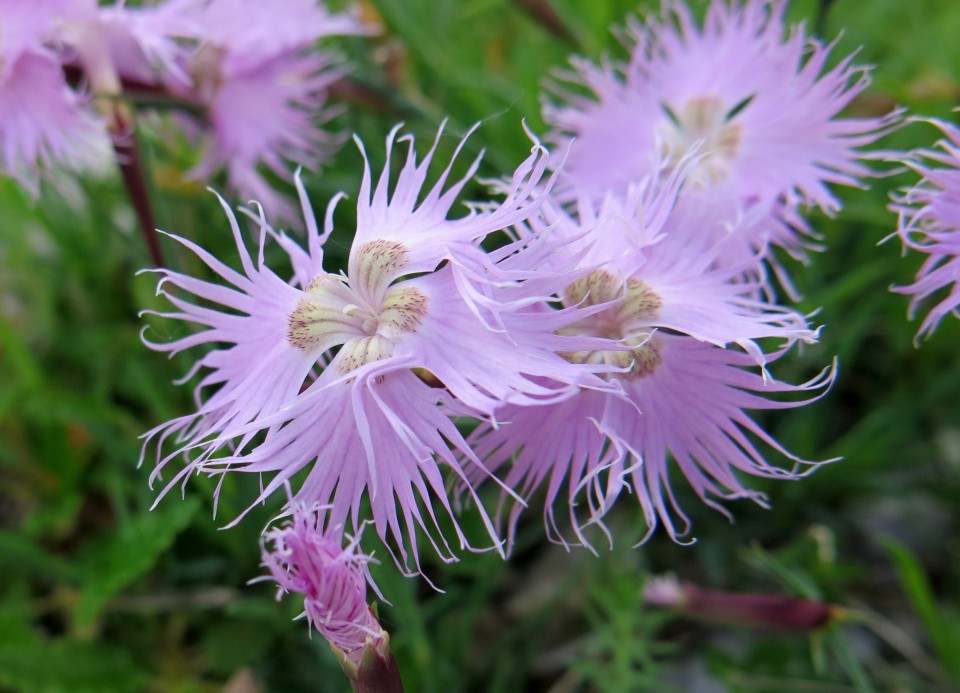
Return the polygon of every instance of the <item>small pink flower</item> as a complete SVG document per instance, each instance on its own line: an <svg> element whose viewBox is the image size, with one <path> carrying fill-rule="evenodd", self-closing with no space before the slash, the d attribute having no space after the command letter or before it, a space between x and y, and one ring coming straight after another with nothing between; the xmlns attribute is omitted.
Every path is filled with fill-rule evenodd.
<svg viewBox="0 0 960 693"><path fill-rule="evenodd" d="M561 90L561 102L544 104L544 116L554 129L552 139L562 147L573 142L564 167L563 193L599 198L607 191L624 192L629 185L651 173L664 156L676 165L693 153L696 159L687 186L720 205L717 214L726 221L756 208L772 218L767 228L758 225L750 244L756 250L771 241L799 253L808 241L790 227L791 210L800 202L834 213L840 206L827 184L857 185L872 172L860 160L876 156L860 151L898 123L899 112L884 118L839 118L838 114L868 85L868 69L852 64L852 55L827 68L832 48L806 36L802 26L788 28L784 20L785 0L712 0L702 27L681 1L665 0L661 17L630 22L626 30L629 63L606 60L599 66L578 58L568 81L591 92L589 97Z"/></svg>
<svg viewBox="0 0 960 693"><path fill-rule="evenodd" d="M197 29L187 13L188 4L183 0L172 0L133 7L122 0L110 5L101 5L95 0L68 0L68 4L59 21L59 39L67 50L64 57L83 66L86 78L95 92L120 92L120 79L140 87L147 85L159 87L165 79L178 78L185 83L188 79L178 63L184 50L184 41L192 37Z"/></svg>
<svg viewBox="0 0 960 693"><path fill-rule="evenodd" d="M792 385L752 372L753 359L742 352L706 344L688 336L657 333L636 350L632 370L617 379L627 396L619 399L598 391L585 391L562 402L540 407L506 407L500 412L501 426L482 424L469 441L491 471L505 469L504 482L526 500L542 486L546 487L545 525L552 540L568 545L555 513L567 514L577 543L591 545L583 530L592 525L607 533L602 519L625 490L640 504L650 535L661 523L674 541L689 535L690 526L671 490L680 473L705 503L729 516L719 501L745 498L764 504L764 495L744 486L740 475L796 480L818 464L802 460L785 449L753 420L747 411L798 407L817 399L833 382L834 370L828 370L806 383ZM792 466L783 469L769 463L757 445L757 441L787 459ZM508 543L512 543L516 523L523 508L515 503L508 517ZM776 394L801 395L785 402L769 398ZM677 528L674 517L678 515L684 526ZM783 351L767 357L774 361Z"/></svg>
<svg viewBox="0 0 960 693"><path fill-rule="evenodd" d="M960 295L960 129L947 122L931 120L947 137L938 143L940 149L918 151L908 163L921 175L921 180L895 201L893 207L899 214L898 232L905 246L929 255L918 272L915 283L902 287L894 287L894 291L912 296L910 307L911 320L916 314L923 302L934 294L949 287L949 292L941 297L926 316L918 332L918 337L932 335L944 317L951 314L959 317Z"/></svg>
<svg viewBox="0 0 960 693"><path fill-rule="evenodd" d="M504 469L504 483L526 500L541 486L546 485L546 523L551 536L566 544L554 514L557 505L566 507L577 542L589 544L582 528L592 524L602 528L602 519L624 489L635 494L650 530L662 523L673 538L686 534L673 526L673 512L682 515L674 502L669 479L670 457L704 502L719 507L716 498L762 498L742 485L737 473L793 479L799 474L770 465L750 440L753 436L798 465L806 464L778 445L747 415L746 410L798 406L805 402L779 403L765 395L825 390L833 379L832 370L798 387L778 382L765 371L767 360L777 360L794 341L814 342L817 334L798 313L763 300L761 283L744 279L755 271L757 263L728 267L714 263L716 247L678 193L679 180L665 186L655 177L630 187L624 200L608 194L599 208L581 199L577 219L550 205L543 206L543 219L533 218L526 225L535 232L570 238L571 247L579 249L582 275L562 290L564 306L595 307L596 311L561 329L559 333L615 340L622 349L596 348L566 352L569 361L608 366L607 378L617 390L582 390L572 397L543 406L507 405L496 413L501 424L482 423L469 441L491 470ZM784 341L782 349L768 356L757 340L773 337ZM522 507L514 504L508 520L509 540Z"/></svg>
<svg viewBox="0 0 960 693"><path fill-rule="evenodd" d="M232 54L231 62L238 65L253 65L265 58L310 47L319 39L331 36L367 34L374 31L373 27L362 23L355 8L349 12L333 13L319 0L283 0L266 4L258 0L170 0L169 4L195 26L196 37Z"/></svg>
<svg viewBox="0 0 960 693"><path fill-rule="evenodd" d="M580 248L578 266L584 275L564 288L565 305L607 303L623 297L621 304L573 325L566 331L592 335L605 331L615 339L630 339L632 333L642 341L655 330L672 330L721 347L735 344L749 353L762 365L764 357L755 340L770 337L810 343L818 337L799 313L764 299L760 268L761 257L755 252L738 264L718 263L715 258L723 250L725 239L703 231L710 223L709 208L695 206L680 192L685 180L681 175L665 182L655 175L631 186L624 197L608 194L598 206L583 197L576 206L576 216L553 204L544 204L541 214L526 222L533 233L570 238L570 246ZM736 236L739 229L736 222L726 223L726 234ZM629 351L619 355L629 361Z"/></svg>

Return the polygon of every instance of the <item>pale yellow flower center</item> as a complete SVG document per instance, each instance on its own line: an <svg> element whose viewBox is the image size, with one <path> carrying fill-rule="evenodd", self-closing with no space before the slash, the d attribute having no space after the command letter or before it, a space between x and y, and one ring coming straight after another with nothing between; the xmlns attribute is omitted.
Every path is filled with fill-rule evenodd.
<svg viewBox="0 0 960 693"><path fill-rule="evenodd" d="M336 361L337 372L344 374L366 364L392 356L397 342L404 334L416 331L427 313L428 299L417 287L402 284L390 286L391 282L399 276L407 263L407 252L403 245L394 241L378 240L363 245L357 250L350 277L326 273L315 277L305 289L305 294L288 318L288 342L301 350L319 355L333 347L342 345Z"/></svg>
<svg viewBox="0 0 960 693"><path fill-rule="evenodd" d="M694 167L688 180L702 188L717 183L730 175L730 163L737 155L743 130L739 124L731 122L731 111L716 97L702 97L688 100L679 111L668 111L668 119L661 124L659 132L665 153L675 166L697 142L701 143L697 152L702 158Z"/></svg>
<svg viewBox="0 0 960 693"><path fill-rule="evenodd" d="M634 278L624 281L606 270L595 270L576 281L565 289L562 296L564 305L592 306L620 300L609 308L585 318L562 330L562 334L605 338L622 341L633 349L621 351L581 351L562 354L569 361L575 363L604 364L628 370L616 377L630 379L647 376L654 372L661 362L659 341L650 338L649 321L656 317L662 305L662 299L642 280Z"/></svg>

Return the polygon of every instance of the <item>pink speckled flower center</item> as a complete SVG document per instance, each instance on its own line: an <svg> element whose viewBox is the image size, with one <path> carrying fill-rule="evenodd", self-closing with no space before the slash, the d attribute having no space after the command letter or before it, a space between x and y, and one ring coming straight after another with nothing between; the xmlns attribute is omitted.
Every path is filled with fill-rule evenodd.
<svg viewBox="0 0 960 693"><path fill-rule="evenodd" d="M305 294L288 318L288 340L296 348L319 355L336 345L343 345L335 360L337 372L347 373L363 365L392 356L396 342L406 333L413 332L427 314L427 298L418 288L401 283L395 286L390 285L406 264L406 249L398 242L379 240L365 244L358 249L355 265L351 262L351 276L324 274L315 277L305 289Z"/></svg>
<svg viewBox="0 0 960 693"><path fill-rule="evenodd" d="M731 112L718 97L691 98L677 112L664 108L667 118L661 125L659 132L666 154L673 164L677 164L695 144L700 143L698 153L703 157L694 167L689 179L695 184L705 187L725 179L730 173L729 163L737 154L742 134L740 125L731 121Z"/></svg>
<svg viewBox="0 0 960 693"><path fill-rule="evenodd" d="M662 304L660 297L642 280L635 278L624 281L607 270L594 270L571 284L563 293L563 303L567 306L591 306L620 300L609 308L583 319L563 330L564 334L600 337L621 341L633 347L630 351L582 351L563 354L572 363L604 364L628 370L618 377L631 379L647 376L654 372L661 362L659 341L650 338L649 323L657 314Z"/></svg>

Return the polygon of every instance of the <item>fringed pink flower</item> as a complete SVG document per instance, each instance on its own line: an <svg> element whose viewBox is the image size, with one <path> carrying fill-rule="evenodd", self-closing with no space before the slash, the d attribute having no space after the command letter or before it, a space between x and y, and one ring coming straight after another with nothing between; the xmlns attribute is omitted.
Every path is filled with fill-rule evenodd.
<svg viewBox="0 0 960 693"><path fill-rule="evenodd" d="M743 486L734 471L760 476L794 478L797 473L770 465L752 442L757 439L798 464L802 462L773 441L745 412L750 409L772 409L803 404L771 402L762 395L824 390L834 377L830 369L802 386L791 386L772 379L764 368L768 359L775 360L796 341L814 342L817 334L798 313L764 301L759 283L744 280L754 267L718 267L712 262L715 251L694 216L684 213L684 197L677 204L678 180L666 185L651 179L630 187L624 201L608 194L598 211L587 201L580 201L578 220L546 205L543 218L527 222L536 232L570 237L572 246L580 248L582 268L590 269L562 290L563 304L600 309L559 332L584 337L606 337L626 348L567 351L570 362L602 364L610 369L606 376L618 391L584 390L570 398L543 406L506 406L497 413L499 424L484 422L469 439L476 453L492 470L503 471L505 484L525 499L546 485L546 524L552 537L567 542L555 518L555 506L565 505L577 543L589 544L584 527L598 525L624 488L635 494L650 530L662 523L674 539L684 535L673 525L672 512L678 512L669 483L670 457L704 501L716 505L717 498L758 497ZM769 357L757 341L766 337L783 340L783 348ZM507 526L510 540L522 505L514 505Z"/></svg>
<svg viewBox="0 0 960 693"><path fill-rule="evenodd" d="M817 331L810 328L802 315L764 299L760 267L761 256L755 253L736 266L715 262L725 240L704 232L711 221L707 209L694 207L680 193L684 180L680 175L664 181L654 175L629 188L624 197L608 194L599 206L581 198L575 217L549 202L527 225L536 233L569 238L571 247L580 247L579 268L583 275L562 289L563 301L567 306L609 304L611 308L585 318L565 331L630 340L638 344L658 329L681 333L719 346L738 345L762 365L765 360L756 340L769 337L811 343L817 339ZM606 356L628 364L632 357L628 350L617 355L610 351ZM739 227L730 221L727 233L736 236Z"/></svg>
<svg viewBox="0 0 960 693"><path fill-rule="evenodd" d="M0 171L15 178L36 195L42 171L61 166L80 170L96 165L108 148L105 129L82 98L67 85L57 54L48 45L55 42L57 20L67 4L65 0L43 0L27 3L16 0L0 0Z"/></svg>
<svg viewBox="0 0 960 693"><path fill-rule="evenodd" d="M314 0L287 0L265 3L254 0L215 0L204 2L180 2L198 42L194 52L184 59L183 71L191 77L189 87L175 79L169 82L171 89L206 106L213 133L203 158L192 174L203 180L225 166L229 183L242 197L258 200L273 213L292 220L297 212L270 186L260 170L262 166L280 177L289 177L289 163L315 169L343 139L319 127L335 113L327 105L327 88L346 71L330 54L314 49L318 39L333 35L369 34L374 30L349 14L334 14Z"/></svg>
<svg viewBox="0 0 960 693"><path fill-rule="evenodd" d="M120 93L122 81L135 89L150 87L159 88L164 79L175 78L186 84L190 79L182 71L179 62L186 45L196 31L196 26L189 18L188 8L198 0L170 0L133 6L122 0L115 0L114 4L101 4L94 0L70 0L59 21L59 38L63 43L65 60L83 67L85 79L94 92Z"/></svg>
<svg viewBox="0 0 960 693"><path fill-rule="evenodd" d="M569 89L558 87L560 102L544 104L544 116L554 129L552 139L562 146L573 142L564 169L563 189L567 196L586 195L597 199L608 191L622 192L632 183L651 173L663 156L677 164L693 153L697 159L687 185L718 205L717 215L727 221L758 207L771 221L753 228L752 249L774 242L800 254L805 246L804 228L791 229L792 207L801 202L834 213L840 206L827 184L857 185L872 172L861 161L876 156L860 151L897 124L899 112L884 118L842 118L837 116L869 83L867 68L854 65L852 55L827 68L834 44L825 45L806 36L802 26L786 27L784 16L786 0L712 0L702 26L682 2L665 0L661 18L651 17L628 24L625 40L631 55L627 63L608 60L599 66L576 59Z"/></svg>
<svg viewBox="0 0 960 693"><path fill-rule="evenodd" d="M745 487L740 475L795 480L819 464L800 459L781 446L752 419L748 411L798 407L817 399L833 383L833 368L800 385L790 385L754 371L755 361L745 353L713 346L684 335L656 333L640 347L630 372L617 378L627 397L615 398L596 391L585 391L560 403L539 407L504 407L499 428L484 423L470 438L471 445L492 471L504 470L503 481L525 499L545 486L545 522L550 538L565 545L571 542L556 515L568 516L575 544L592 545L585 530L592 525L607 533L602 519L625 490L639 502L650 535L661 524L675 541L688 537L690 525L672 492L678 471L705 503L730 516L720 501L745 498L764 504L764 495ZM508 509L508 545L513 540L516 523L523 508L504 495L503 511ZM791 463L786 469L769 463L761 449L764 445ZM785 401L771 399L771 395L801 395ZM784 352L778 352L766 358L772 362Z"/></svg>
<svg viewBox="0 0 960 693"><path fill-rule="evenodd" d="M959 316L960 298L960 129L950 123L933 120L946 137L938 143L940 150L924 150L916 153L909 163L921 176L921 181L895 200L893 207L899 214L898 234L907 248L924 253L928 256L917 274L916 281L908 286L894 287L894 291L911 296L910 313L911 319L916 315L921 305L934 295L944 291L924 319L918 332L918 337L931 335L948 314Z"/></svg>
<svg viewBox="0 0 960 693"><path fill-rule="evenodd" d="M357 228L346 273L332 274L323 267L323 248L332 230L333 203L320 234L301 186L308 236L306 250L271 228L260 214L261 252L256 262L247 254L235 218L228 212L244 271L234 271L188 241L178 238L226 282L219 285L162 269L159 289L179 310L165 316L205 327L201 332L151 347L171 354L202 344L217 344L195 366L205 372L197 387L198 412L159 426L147 435L160 445L173 434L181 450L162 459L154 475L182 451L190 461L168 486L196 470L216 474L240 470L269 476L259 500L263 500L303 469L309 469L295 500L328 504L332 524L358 526L364 497L369 498L377 534L397 547L399 565L420 564L413 535L421 528L444 559L456 558L440 529L439 514L451 518L460 548L469 547L446 496L443 469L466 482L465 465L487 474L451 420L451 413L491 417L504 403L531 404L561 400L582 387L616 388L596 375L594 365L572 363L556 352L618 347L605 339L555 334L580 319L576 309L552 312L541 307L569 281L578 255L571 253L567 266L545 266L564 256L563 248L541 239L519 240L488 256L477 244L488 235L524 221L536 208L547 153L538 145L515 173L505 199L453 220L446 219L454 201L479 164L477 160L462 179L448 184L449 167L425 194L421 191L440 136L429 154L418 162L408 137L409 153L394 185L390 182L390 157L376 186L367 162L358 199ZM290 257L295 276L288 284L263 263L263 241L274 238ZM187 293L218 307L205 307L180 296ZM497 544L494 528L476 498L480 513ZM387 140L388 156L394 148L395 129Z"/></svg>

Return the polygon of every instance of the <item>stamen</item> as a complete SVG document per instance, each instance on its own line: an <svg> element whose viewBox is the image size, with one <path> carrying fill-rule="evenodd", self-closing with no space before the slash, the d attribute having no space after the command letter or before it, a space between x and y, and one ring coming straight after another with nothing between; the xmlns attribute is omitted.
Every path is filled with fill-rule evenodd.
<svg viewBox="0 0 960 693"><path fill-rule="evenodd" d="M622 295L623 288L623 282L610 272L605 270L596 270L572 282L563 292L563 300L566 305L573 305L582 304L586 306L592 306L613 301Z"/></svg>
<svg viewBox="0 0 960 693"><path fill-rule="evenodd" d="M646 283L639 279L632 278L627 282L626 293L623 301L618 307L618 312L625 323L634 320L655 318L663 304L662 299Z"/></svg>
<svg viewBox="0 0 960 693"><path fill-rule="evenodd" d="M382 307L379 319L379 332L383 334L390 332L397 333L412 332L421 323L427 312L427 297L416 288L408 287L396 287L388 293Z"/></svg>
<svg viewBox="0 0 960 693"><path fill-rule="evenodd" d="M425 317L428 303L427 297L416 287L402 286L395 288L388 293L379 314L365 321L362 326L365 336L345 343L338 356L337 370L342 374L347 373L365 364L384 359L393 355L395 343L403 334L415 331Z"/></svg>
<svg viewBox="0 0 960 693"><path fill-rule="evenodd" d="M654 373L662 362L662 343L657 337L649 338L644 337L642 346L639 346L628 353L632 356L633 360L628 373L626 379L636 379L648 376Z"/></svg>

